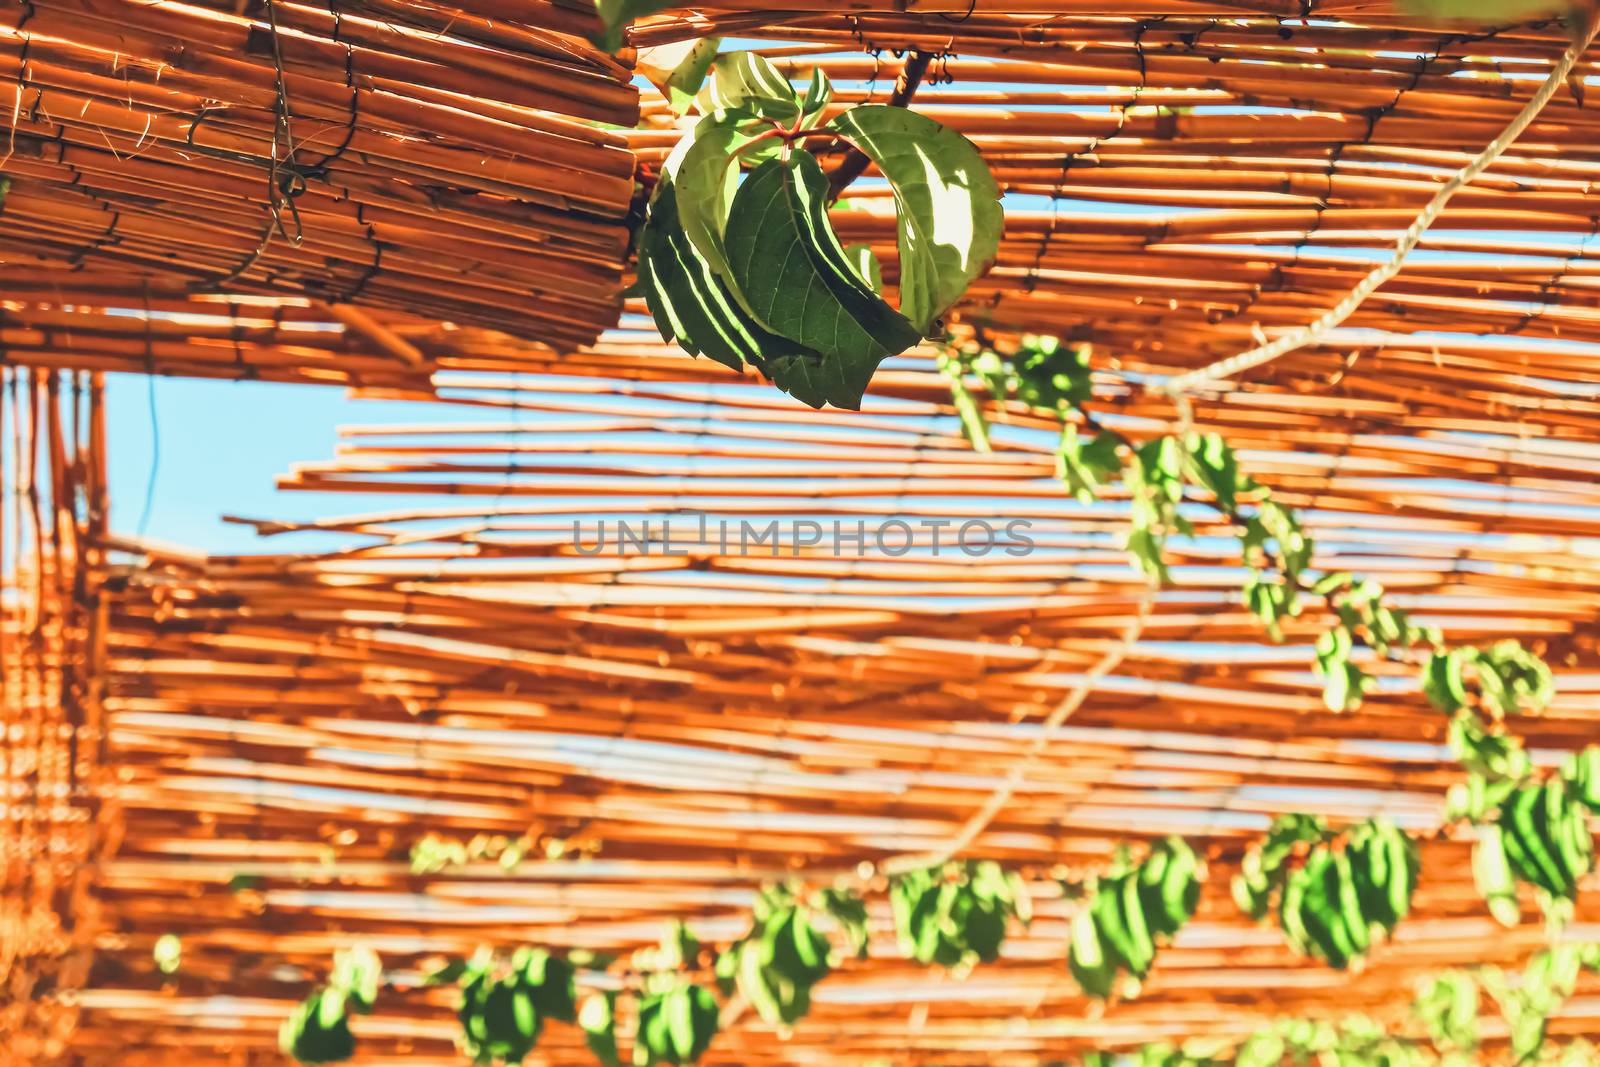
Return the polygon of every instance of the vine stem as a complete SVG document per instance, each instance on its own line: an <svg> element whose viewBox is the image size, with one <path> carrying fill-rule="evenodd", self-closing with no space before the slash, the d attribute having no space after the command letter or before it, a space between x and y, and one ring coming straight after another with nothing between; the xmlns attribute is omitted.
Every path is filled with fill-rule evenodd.
<svg viewBox="0 0 1600 1067"><path fill-rule="evenodd" d="M1408 257L1454 195L1496 162L1545 108L1600 31L1600 11L1587 14L1585 24L1575 29L1572 43L1536 93L1501 134L1444 185L1410 225L1389 260L1371 271L1340 303L1306 327L1299 328L1270 343L1177 376L1159 386L1157 391L1176 398L1201 386L1225 380L1317 342L1348 319L1372 293L1399 273Z"/></svg>
<svg viewBox="0 0 1600 1067"><path fill-rule="evenodd" d="M1091 667L1082 681L1071 689L1045 720L1026 752L1011 767L1005 779L990 795L983 805L969 817L958 832L944 845L932 851L897 855L877 864L878 872L890 876L942 865L966 850L988 827L1014 795L1016 790L1065 722L1072 716L1106 676L1120 665L1140 639L1154 602L1156 588L1147 584L1135 615L1117 642Z"/></svg>

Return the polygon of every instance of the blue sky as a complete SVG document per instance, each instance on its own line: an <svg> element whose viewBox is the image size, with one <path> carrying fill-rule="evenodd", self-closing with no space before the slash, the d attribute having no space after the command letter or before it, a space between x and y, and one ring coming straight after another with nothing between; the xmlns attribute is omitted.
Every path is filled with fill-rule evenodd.
<svg viewBox="0 0 1600 1067"><path fill-rule="evenodd" d="M107 424L113 529L137 533L154 468L154 487L146 537L215 552L275 551L307 548L307 540L262 540L249 527L220 521L228 513L258 518L309 518L374 507L373 496L276 491L274 480L294 463L327 459L334 454L337 426L348 423L461 420L462 410L433 404L354 400L337 387L120 375L107 375ZM159 434L159 464L155 464L149 397L153 385Z"/></svg>

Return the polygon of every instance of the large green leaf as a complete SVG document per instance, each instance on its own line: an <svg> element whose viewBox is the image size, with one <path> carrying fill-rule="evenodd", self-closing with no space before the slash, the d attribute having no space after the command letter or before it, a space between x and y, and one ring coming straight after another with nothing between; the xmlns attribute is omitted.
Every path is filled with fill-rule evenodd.
<svg viewBox="0 0 1600 1067"><path fill-rule="evenodd" d="M691 133L692 143L676 162L673 182L678 191L677 206L681 225L697 251L716 273L725 277L729 274L723 236L731 199L738 182L738 171L733 153L751 141L764 126L753 113L741 110L718 111L701 120Z"/></svg>
<svg viewBox="0 0 1600 1067"><path fill-rule="evenodd" d="M988 269L996 254L1004 220L996 181L974 145L960 133L904 108L868 104L844 112L831 124L874 162L892 187L899 215L900 301L902 313L923 333Z"/></svg>
<svg viewBox="0 0 1600 1067"><path fill-rule="evenodd" d="M724 283L697 253L679 220L677 192L672 182L666 180L658 188L648 221L641 233L638 268L640 287L660 333L692 354L706 356L735 370L742 370L747 363L765 371L770 361L787 357L805 357L819 361L821 357L780 336L768 332L743 309Z"/></svg>
<svg viewBox="0 0 1600 1067"><path fill-rule="evenodd" d="M828 183L814 157L799 151L787 160L771 160L757 168L736 193L726 230L726 248L733 281L759 319L806 351L821 353L821 361L768 354L769 374L779 386L803 399L814 395L838 406L855 410L879 362L919 342L922 332L872 292L849 263L826 216Z"/></svg>

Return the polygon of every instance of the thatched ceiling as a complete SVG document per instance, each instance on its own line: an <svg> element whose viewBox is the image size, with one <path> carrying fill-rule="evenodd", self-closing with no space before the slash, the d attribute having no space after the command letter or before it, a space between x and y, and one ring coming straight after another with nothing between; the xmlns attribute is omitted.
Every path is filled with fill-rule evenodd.
<svg viewBox="0 0 1600 1067"><path fill-rule="evenodd" d="M419 354L450 426L353 429L338 457L285 472L284 487L349 492L350 512L321 522L349 547L296 551L295 524L259 517L283 554L224 560L153 551L109 572L105 708L125 834L97 875L107 921L76 1041L82 1063L274 1062L275 1027L340 946L360 936L403 972L485 941L626 949L655 939L665 918L688 915L711 940L740 934L753 890L782 871L825 877L947 838L1005 776L1043 719L1126 632L1145 595L1115 542L1124 504L1071 505L1052 478L1050 426L1014 410L992 456L967 449L926 351L886 363L861 413L807 413L770 388L664 346L636 314L588 347L601 313L503 287L490 314L457 277L417 302L382 299L363 330L296 299L248 336L248 364L413 397L430 388L403 352ZM1417 25L1382 4L952 2L883 10L864 3L697 9L649 21L640 45L715 31L763 40L802 77L819 55L847 101L886 94L900 47L947 51L915 105L975 138L1012 194L1001 260L961 312L965 325L1053 331L1094 344L1098 414L1138 432L1167 425L1172 407L1143 386L1309 320L1350 288L1448 172L1495 134L1564 45L1557 26L1479 32ZM1041 897L1041 917L1000 964L941 986L897 959L881 906L873 960L835 978L788 1041L747 1017L714 1045L712 1063L1035 1062L1168 1036L1242 1033L1279 1012L1400 1014L1416 978L1445 963L1520 959L1543 940L1537 924L1498 934L1471 885L1464 840L1430 841L1417 914L1356 978L1293 957L1276 931L1249 926L1221 891L1243 846L1275 812L1308 808L1342 820L1378 812L1432 835L1454 770L1411 679L1391 674L1360 714L1326 713L1309 670L1313 618L1273 646L1235 601L1238 571L1215 525L1178 553L1177 587L1156 597L1129 653L1093 689L973 851L1022 866ZM1556 704L1524 731L1543 762L1593 739L1600 703L1596 641L1600 382L1590 238L1597 229L1593 112L1565 93L1503 162L1458 199L1413 263L1336 337L1197 402L1198 424L1227 433L1256 477L1308 512L1325 567L1370 573L1459 641L1515 636L1544 649L1560 674ZM1187 833L1213 861L1208 901L1137 1000L1093 1010L1064 972L1065 905L1052 878L1103 864L1117 840ZM1032 556L880 556L575 553L571 526L677 510L748 519L1030 518L1039 546ZM594 856L414 876L405 853L425 833L533 832L594 849ZM445 993L392 994L362 1027L367 1064L455 1062ZM8 345L28 363L131 369L153 332L95 312L96 331ZM159 340L160 370L216 374L237 321ZM891 261L893 224L869 182L834 222ZM522 3L466 11L507 35L568 31L558 8ZM649 165L679 136L647 89L642 130L615 135ZM115 306L33 290L7 307L37 330L58 305ZM149 957L155 937L182 934L185 969L167 988ZM1558 1032L1597 1034L1600 995L1570 1001ZM553 1026L539 1052L551 1063L585 1062L576 1032ZM612 203L608 279L621 281L621 197ZM1600 937L1592 891L1573 936ZM43 176L20 171L4 219ZM294 323L326 326L301 347Z"/></svg>

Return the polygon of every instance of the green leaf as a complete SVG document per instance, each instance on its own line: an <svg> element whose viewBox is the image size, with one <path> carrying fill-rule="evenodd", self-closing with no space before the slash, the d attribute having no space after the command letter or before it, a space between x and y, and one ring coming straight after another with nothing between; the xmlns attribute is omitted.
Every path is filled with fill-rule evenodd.
<svg viewBox="0 0 1600 1067"><path fill-rule="evenodd" d="M1468 696L1462 676L1464 657L1470 656L1472 649L1458 649L1449 653L1433 652L1425 662L1421 674L1422 690L1427 699L1437 708L1448 713L1455 712L1466 704Z"/></svg>
<svg viewBox="0 0 1600 1067"><path fill-rule="evenodd" d="M901 311L920 333L927 333L935 321L988 269L996 255L1004 221L998 186L976 147L960 133L904 108L880 105L864 105L845 111L832 125L875 163L891 186L898 208Z"/></svg>
<svg viewBox="0 0 1600 1067"><path fill-rule="evenodd" d="M1516 897L1515 881L1506 856L1502 831L1499 825L1492 823L1478 827L1478 839L1473 848L1472 865L1476 887L1488 904L1492 916L1503 925L1511 928L1520 921L1520 908Z"/></svg>
<svg viewBox="0 0 1600 1067"><path fill-rule="evenodd" d="M1510 734L1489 732L1475 713L1463 711L1453 716L1448 727L1447 738L1451 753L1466 769L1492 780L1519 780L1531 771L1531 761L1524 750L1520 739Z"/></svg>
<svg viewBox="0 0 1600 1067"><path fill-rule="evenodd" d="M1312 590L1316 595L1326 596L1348 586L1354 578L1349 572L1334 572L1325 575L1314 583Z"/></svg>
<svg viewBox="0 0 1600 1067"><path fill-rule="evenodd" d="M540 1015L567 1022L574 1022L577 1011L573 967L567 960L554 956L542 949L530 950L524 959L521 970L525 984Z"/></svg>
<svg viewBox="0 0 1600 1067"><path fill-rule="evenodd" d="M1122 470L1118 436L1109 431L1103 431L1091 439L1085 438L1071 425L1063 427L1061 443L1057 456L1057 473L1071 495L1081 503L1090 503L1097 499L1099 490L1114 479Z"/></svg>
<svg viewBox="0 0 1600 1067"><path fill-rule="evenodd" d="M1284 618L1298 614L1298 601L1291 586L1280 580L1269 580L1260 571L1254 571L1246 581L1242 590L1245 605L1265 626L1272 640L1277 641L1282 639L1281 623Z"/></svg>
<svg viewBox="0 0 1600 1067"><path fill-rule="evenodd" d="M587 1045L604 1067L620 1067L615 1034L615 993L605 992L590 995L584 1002L578 1016L578 1024L583 1031Z"/></svg>
<svg viewBox="0 0 1600 1067"><path fill-rule="evenodd" d="M1250 480L1241 474L1235 454L1225 440L1218 434L1192 434L1188 442L1187 455L1190 479L1211 492L1224 512L1231 515L1236 509L1238 493L1250 488Z"/></svg>
<svg viewBox="0 0 1600 1067"><path fill-rule="evenodd" d="M821 67L814 67L812 76L812 80L802 101L802 129L812 129L822 118L825 110L833 98L833 86L826 72Z"/></svg>
<svg viewBox="0 0 1600 1067"><path fill-rule="evenodd" d="M1479 650L1475 661L1479 686L1485 705L1493 712L1504 715L1542 712L1554 694L1553 674L1543 660L1513 639L1498 642L1486 649Z"/></svg>
<svg viewBox="0 0 1600 1067"><path fill-rule="evenodd" d="M709 115L717 111L735 109L746 110L772 121L790 124L802 114L802 102L792 85L762 55L746 51L719 54L713 62L711 76L699 93L696 102L702 113Z"/></svg>
<svg viewBox="0 0 1600 1067"><path fill-rule="evenodd" d="M375 951L366 946L356 946L336 951L330 982L331 987L348 997L355 1009L363 1014L370 1013L375 1002L382 975L381 961Z"/></svg>
<svg viewBox="0 0 1600 1067"><path fill-rule="evenodd" d="M879 262L870 245L863 243L854 243L843 248L846 258L855 271L857 277L862 281L876 294L881 294L882 286L882 274Z"/></svg>
<svg viewBox="0 0 1600 1067"><path fill-rule="evenodd" d="M175 974L181 964L182 950L181 940L174 934L168 933L160 936L155 943L152 954L157 967L163 975Z"/></svg>
<svg viewBox="0 0 1600 1067"><path fill-rule="evenodd" d="M596 0L595 6L602 26L601 31L592 37L593 44L605 51L615 53L624 45L624 29L632 22L638 19L675 6L668 0Z"/></svg>
<svg viewBox="0 0 1600 1067"><path fill-rule="evenodd" d="M735 110L718 112L701 120L686 138L689 147L668 164L679 222L697 252L713 271L725 278L730 275L724 247L724 230L732 197L739 181L734 153L757 136L760 124L751 112Z"/></svg>
<svg viewBox="0 0 1600 1067"><path fill-rule="evenodd" d="M1592 811L1600 813L1600 746L1590 746L1569 757L1562 767L1561 773L1568 783L1572 796Z"/></svg>
<svg viewBox="0 0 1600 1067"><path fill-rule="evenodd" d="M919 342L920 332L867 288L850 267L828 221L826 210L827 181L812 155L798 151L788 161L774 160L763 164L743 183L734 199L726 231L726 248L734 282L760 320L794 343L782 357L765 356L773 382L810 404L815 397L855 411L879 362ZM795 346L821 354L820 361L792 354Z"/></svg>
<svg viewBox="0 0 1600 1067"><path fill-rule="evenodd" d="M698 254L679 221L676 189L669 181L660 186L641 237L638 272L645 299L659 331L669 340L676 340L689 354L706 356L737 371L749 363L770 376L769 360L808 359L820 362L821 356L764 329L741 305L724 282ZM815 407L823 403L819 393L798 396Z"/></svg>
<svg viewBox="0 0 1600 1067"><path fill-rule="evenodd" d="M635 69L647 77L667 99L673 111L679 115L685 114L695 104L695 99L720 48L721 38L712 37L639 49Z"/></svg>
<svg viewBox="0 0 1600 1067"><path fill-rule="evenodd" d="M696 1042L691 1000L688 986L682 986L667 995L663 1006L673 1047L679 1060L691 1060L695 1054Z"/></svg>
<svg viewBox="0 0 1600 1067"><path fill-rule="evenodd" d="M1017 398L1033 408L1051 412L1064 419L1070 412L1079 408L1092 394L1089 344L1065 346L1054 336L1025 335L1009 360L1007 385Z"/></svg>
<svg viewBox="0 0 1600 1067"><path fill-rule="evenodd" d="M1352 710L1360 706L1364 694L1374 682L1361 668L1350 661L1354 640L1349 627L1341 624L1325 632L1316 643L1316 672L1324 678L1324 704L1331 711L1340 713Z"/></svg>
<svg viewBox="0 0 1600 1067"><path fill-rule="evenodd" d="M1113 992L1118 971L1117 960L1112 952L1108 952L1090 909L1086 904L1075 915L1072 921L1068 959L1069 969L1084 992L1091 997L1106 998Z"/></svg>
<svg viewBox="0 0 1600 1067"><path fill-rule="evenodd" d="M1399 6L1406 14L1416 17L1469 22L1479 26L1515 24L1545 17L1560 16L1576 9L1573 0L1400 0Z"/></svg>
<svg viewBox="0 0 1600 1067"><path fill-rule="evenodd" d="M700 951L700 943L686 923L681 920L675 920L663 935L660 946L663 969L670 970L693 968Z"/></svg>
<svg viewBox="0 0 1600 1067"><path fill-rule="evenodd" d="M315 1017L317 1025L323 1030L332 1029L345 1016L346 998L344 993L335 989L327 989L322 992Z"/></svg>
<svg viewBox="0 0 1600 1067"><path fill-rule="evenodd" d="M1428 980L1413 1005L1413 1013L1426 1024L1434 1043L1470 1052L1478 1047L1479 986L1468 972L1456 970L1437 975Z"/></svg>
<svg viewBox="0 0 1600 1067"><path fill-rule="evenodd" d="M1165 539L1147 527L1134 527L1125 540L1125 547L1145 574L1162 585L1170 584L1170 574L1163 557Z"/></svg>
<svg viewBox="0 0 1600 1067"><path fill-rule="evenodd" d="M822 890L820 897L823 908L844 931L854 953L860 958L866 958L869 937L867 907L859 894L848 887L830 888Z"/></svg>

